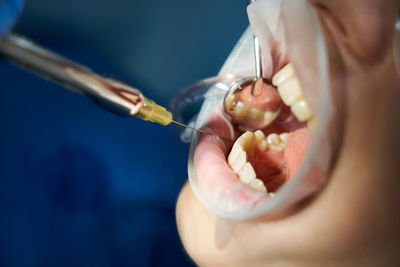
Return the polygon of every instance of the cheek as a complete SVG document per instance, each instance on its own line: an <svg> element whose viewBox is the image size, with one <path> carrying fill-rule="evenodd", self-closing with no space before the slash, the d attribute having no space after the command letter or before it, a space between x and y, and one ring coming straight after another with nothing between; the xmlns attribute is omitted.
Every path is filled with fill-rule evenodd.
<svg viewBox="0 0 400 267"><path fill-rule="evenodd" d="M349 41L349 45L353 52L363 59L370 61L378 61L382 58L388 47L393 34L393 27L394 23L393 14L393 10L387 10L389 5L382 6L385 2L384 0L380 3L374 3L373 5L369 6L364 3L358 3L357 7L353 6L352 10L355 11L344 19L345 27L347 26L347 37ZM354 1L353 5L356 5L358 1Z"/></svg>
<svg viewBox="0 0 400 267"><path fill-rule="evenodd" d="M349 49L350 52L360 60L369 61L379 61L387 50L391 42L395 20L397 15L398 5L396 1L368 0L354 0L350 1L344 0L336 0L334 1L324 0L313 1L313 4L319 12L323 19L329 24L335 38L340 43Z"/></svg>

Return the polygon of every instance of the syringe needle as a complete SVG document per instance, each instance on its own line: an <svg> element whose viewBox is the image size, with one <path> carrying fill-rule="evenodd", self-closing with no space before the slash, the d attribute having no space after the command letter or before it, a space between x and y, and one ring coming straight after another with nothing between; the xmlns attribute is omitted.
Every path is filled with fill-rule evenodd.
<svg viewBox="0 0 400 267"><path fill-rule="evenodd" d="M192 127L188 125L172 120L171 121L171 122L183 127L191 129L203 134L206 134L219 137L220 138L227 141L232 141L234 140L217 135L211 132L208 132L204 130Z"/></svg>
<svg viewBox="0 0 400 267"><path fill-rule="evenodd" d="M232 141L233 140L199 129L172 120L172 114L165 108L157 104L152 100L147 98L141 93L139 89L119 81L100 75L81 65L37 45L31 41L21 36L14 34L8 34L1 39L0 44L0 54L4 55L28 69L34 70L38 74L47 79L55 81L59 83L66 88L90 97L97 104L121 115L128 116L135 116L146 121L150 121L158 123L165 126L172 122L176 124L196 131L202 133L220 137L222 139Z"/></svg>
<svg viewBox="0 0 400 267"><path fill-rule="evenodd" d="M188 125L186 125L182 123L178 122L174 120L171 120L171 122L183 127L188 128L189 128L198 132L205 134L212 134L207 132L206 132L203 130L192 127Z"/></svg>

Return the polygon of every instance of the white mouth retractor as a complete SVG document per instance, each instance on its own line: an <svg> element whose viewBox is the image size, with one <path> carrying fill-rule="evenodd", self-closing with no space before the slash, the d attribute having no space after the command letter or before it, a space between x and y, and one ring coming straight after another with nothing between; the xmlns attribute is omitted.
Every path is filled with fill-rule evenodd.
<svg viewBox="0 0 400 267"><path fill-rule="evenodd" d="M251 5L248 10L251 23L256 35L260 34L260 41L271 39L262 37L263 32L256 32L263 24L274 25L271 33L281 38L282 43L287 44L286 48L301 84L305 91L305 96L317 118L318 126L313 136L313 141L300 169L292 179L280 188L273 198L267 196L263 193L257 192L247 202L239 201L240 188L245 185L239 182L230 188L205 188L200 177L196 174L194 156L199 136L195 135L191 144L188 167L190 185L199 202L220 217L234 219L244 219L267 214L275 214L285 210L319 190L325 184L326 179L315 179L310 174L311 168L317 168L324 176L328 178L332 156L332 145L329 135L328 127L333 115L333 107L330 90L327 54L321 28L316 13L306 0L296 1L281 0L269 1L259 0ZM220 75L234 74L238 77L250 76L254 67L252 52L252 33L248 30L244 34L225 63L221 70ZM224 95L222 88L211 87L207 90L210 97L205 96L205 100L194 127L201 127L206 125L211 113L219 109ZM275 16L275 21L268 21L267 16L260 15L260 10L275 10L279 15ZM269 65L268 61L264 59L263 65ZM252 20L252 16L259 17Z"/></svg>

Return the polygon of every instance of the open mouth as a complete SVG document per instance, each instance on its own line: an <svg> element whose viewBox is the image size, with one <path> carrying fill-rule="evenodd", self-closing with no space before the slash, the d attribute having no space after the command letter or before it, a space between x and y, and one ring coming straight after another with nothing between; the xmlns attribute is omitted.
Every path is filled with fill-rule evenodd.
<svg viewBox="0 0 400 267"><path fill-rule="evenodd" d="M233 125L235 133L234 142L227 141L209 136L201 136L195 151L194 159L197 176L201 179L206 188L218 188L222 190L214 190L215 194L225 194L230 190L225 190L221 188L234 188L237 182L246 185L240 189L241 200L246 201L259 192L264 192L267 197L271 197L288 181L298 172L312 140L312 134L316 125L316 120L304 97L302 89L294 73L293 66L289 63L275 74L272 79L272 86L267 90L274 90L279 96L279 106L274 99L273 108L265 112L276 113L275 118L265 127L261 129L250 129L244 126L246 120L233 123L226 120L226 114L218 113L213 115L206 126L210 128L219 136L231 136L231 129ZM249 88L243 88L243 94L247 94L239 100L231 101L235 106L231 110L238 113L239 117L243 118L245 114L254 114L260 112L260 101L265 100L266 96L262 94L255 94L249 97L248 92Z"/></svg>
<svg viewBox="0 0 400 267"><path fill-rule="evenodd" d="M208 209L222 218L243 219L261 215L271 217L283 215L303 200L318 192L327 181L338 146L341 129L333 126L338 118L332 101L329 75L327 51L318 17L307 1L261 1L249 6L248 11L252 31L246 32L235 47L220 71L220 75L237 75L235 82L228 79L223 87L218 84L209 88L207 97L196 120L196 127L205 126L218 136L232 139L232 141L207 135L195 136L191 146L188 168L191 188L197 199ZM238 80L255 72L252 58L248 53L253 32L260 42L263 80L257 80L253 89L254 78L247 86L243 82L242 90L230 98L226 91L232 92ZM271 16L271 10L276 10L279 16ZM333 131L338 137L333 138Z"/></svg>
<svg viewBox="0 0 400 267"><path fill-rule="evenodd" d="M256 113L260 108L260 102L272 103L272 108L264 112L269 118L272 111L275 115L276 119L272 120L266 127L253 131L247 131L238 138L233 145L228 157L228 164L240 181L257 190L270 193L276 192L281 186L295 174L303 158L311 139L311 132L315 126L316 120L305 100L299 83L294 74L292 64L288 64L273 76L272 83L275 87L262 88L263 85L261 79L256 83L255 93L259 87L265 92L272 91L269 93L249 95L250 85L243 89L240 93L248 97L242 99L247 101L245 103L237 102L236 106L247 107L248 110L233 108L233 113L237 112L242 117L242 113ZM278 100L269 101L272 97L274 90L276 95L279 95ZM239 122L238 129L242 128Z"/></svg>

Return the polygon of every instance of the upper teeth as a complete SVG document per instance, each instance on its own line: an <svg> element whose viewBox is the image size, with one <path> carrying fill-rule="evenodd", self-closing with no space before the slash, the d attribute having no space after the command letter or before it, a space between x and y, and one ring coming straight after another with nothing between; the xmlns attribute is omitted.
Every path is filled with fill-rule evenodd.
<svg viewBox="0 0 400 267"><path fill-rule="evenodd" d="M282 101L288 106L290 106L297 100L303 98L303 96L300 85L297 79L293 78L287 80L280 83L278 87L278 92L281 97Z"/></svg>
<svg viewBox="0 0 400 267"><path fill-rule="evenodd" d="M285 80L291 77L294 77L294 70L290 63L288 64L273 76L272 83L276 86L283 82Z"/></svg>
<svg viewBox="0 0 400 267"><path fill-rule="evenodd" d="M256 148L264 152L268 148L272 151L277 152L281 152L283 151L290 136L290 133L283 133L279 135L274 133L269 135L266 138L262 131L259 130L255 132L248 131L243 134L236 140L228 157L228 161L229 165L233 171L239 178L242 182L259 191L267 192L266 188L261 180L257 178L257 175L253 167L249 162L249 158L254 156L255 150Z"/></svg>
<svg viewBox="0 0 400 267"><path fill-rule="evenodd" d="M261 78L259 78L254 85L252 80L247 80L245 81L237 87L232 87L225 98L224 107L225 111L231 118L234 122L238 123L240 128L245 129L260 129L265 127L272 123L280 113L281 101L278 93L274 87ZM251 91L253 84L255 87L253 92Z"/></svg>
<svg viewBox="0 0 400 267"><path fill-rule="evenodd" d="M291 110L298 120L304 122L302 121L307 121L307 120L312 118L313 116L311 109L308 106L304 98L301 98L294 102L291 106Z"/></svg>
<svg viewBox="0 0 400 267"><path fill-rule="evenodd" d="M241 120L238 122L242 123L247 120L257 121L261 120L263 125L268 125L272 123L278 115L280 110L274 111L264 111L257 108L253 108L249 105L240 99L236 99L234 95L231 96L226 99L226 104L231 113L233 113L236 120Z"/></svg>
<svg viewBox="0 0 400 267"><path fill-rule="evenodd" d="M290 63L273 76L272 82L274 86L275 85L282 100L287 106L291 107L291 110L297 119L302 122L311 120L315 121L314 117L311 110L307 104L304 98L301 87L298 80L295 76L292 64Z"/></svg>

